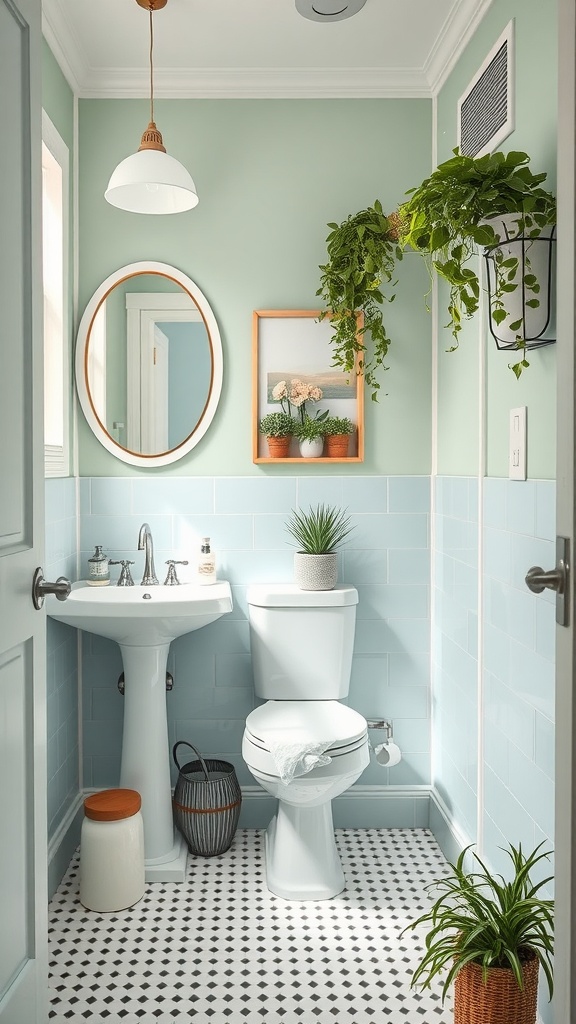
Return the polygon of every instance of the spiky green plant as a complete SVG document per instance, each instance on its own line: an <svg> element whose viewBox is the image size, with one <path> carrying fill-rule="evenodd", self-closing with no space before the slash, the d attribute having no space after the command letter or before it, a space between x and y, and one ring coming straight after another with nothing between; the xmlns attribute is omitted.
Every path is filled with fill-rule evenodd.
<svg viewBox="0 0 576 1024"><path fill-rule="evenodd" d="M553 901L540 896L541 889L552 880L552 875L535 884L530 880L530 872L541 860L549 858L551 851L541 852L542 842L526 857L520 843L516 849L511 843L505 851L511 858L514 870L512 880L507 882L502 875L492 874L476 853L472 855L482 870L466 872L463 864L471 847L466 848L452 867L454 874L426 887L439 889L441 895L427 912L409 925L406 931L425 925L432 925L425 939L426 952L412 976L412 983L428 987L435 976L449 968L441 990L443 998L460 970L469 963L481 965L484 984L491 967L510 968L521 990L523 988L522 963L527 956L536 955L544 972L551 999L553 991Z"/></svg>
<svg viewBox="0 0 576 1024"><path fill-rule="evenodd" d="M309 554L322 554L331 552L341 543L354 527L350 525L350 518L344 510L320 504L314 508L310 507L309 512L292 510L291 517L285 527L297 542L299 551Z"/></svg>

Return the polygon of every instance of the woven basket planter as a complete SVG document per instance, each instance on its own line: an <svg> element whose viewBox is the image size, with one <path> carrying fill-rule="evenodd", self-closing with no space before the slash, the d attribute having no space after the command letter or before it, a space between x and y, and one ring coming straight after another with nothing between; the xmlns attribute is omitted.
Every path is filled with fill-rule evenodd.
<svg viewBox="0 0 576 1024"><path fill-rule="evenodd" d="M340 435L326 435L325 440L326 453L328 457L340 458L348 457L349 443L350 435L346 434Z"/></svg>
<svg viewBox="0 0 576 1024"><path fill-rule="evenodd" d="M184 741L178 741L173 748L173 760L179 772L173 799L173 809L175 825L186 841L191 853L207 857L216 856L228 850L236 832L241 806L241 792L233 764L214 758L204 758L194 746ZM178 759L178 747L187 746L197 755L197 759L180 766Z"/></svg>
<svg viewBox="0 0 576 1024"><path fill-rule="evenodd" d="M454 984L454 1024L535 1024L537 1009L537 996L539 965L538 958L534 955L523 963L524 988L520 990L511 969L490 967L488 973L485 985L482 980L482 966L472 963L465 965L457 974Z"/></svg>

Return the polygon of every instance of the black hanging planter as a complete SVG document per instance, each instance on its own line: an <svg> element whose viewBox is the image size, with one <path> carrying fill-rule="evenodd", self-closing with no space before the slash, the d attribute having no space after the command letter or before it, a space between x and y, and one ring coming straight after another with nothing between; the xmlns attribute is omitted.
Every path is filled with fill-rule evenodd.
<svg viewBox="0 0 576 1024"><path fill-rule="evenodd" d="M540 348L555 343L555 338L544 337L551 321L551 296L553 253L555 241L555 226L549 227L548 233L533 237L526 235L507 236L507 228L504 224L505 237L496 244L484 249L484 257L486 262L489 305L489 329L498 349L505 351ZM502 267L500 255L517 260L518 268L514 277L518 282L516 289L498 294L498 274L506 273L508 268ZM507 312L506 320L499 324L494 321L495 299L497 307L500 302ZM535 292L526 282L527 276L529 282L534 278L539 286L539 291ZM520 323L518 329L512 331L508 325ZM529 305L537 300L538 305ZM515 313L514 304L518 307Z"/></svg>

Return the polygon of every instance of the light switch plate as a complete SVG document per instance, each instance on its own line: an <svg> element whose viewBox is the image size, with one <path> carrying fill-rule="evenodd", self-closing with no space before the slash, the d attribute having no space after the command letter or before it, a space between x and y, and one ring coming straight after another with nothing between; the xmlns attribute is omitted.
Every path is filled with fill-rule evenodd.
<svg viewBox="0 0 576 1024"><path fill-rule="evenodd" d="M509 437L509 479L526 480L527 476L527 454L526 447L527 425L527 407L519 407L510 410Z"/></svg>

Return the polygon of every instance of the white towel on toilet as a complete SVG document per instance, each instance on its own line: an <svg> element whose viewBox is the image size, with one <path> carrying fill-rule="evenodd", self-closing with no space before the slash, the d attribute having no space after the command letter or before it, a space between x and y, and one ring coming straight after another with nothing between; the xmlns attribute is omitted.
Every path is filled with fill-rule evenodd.
<svg viewBox="0 0 576 1024"><path fill-rule="evenodd" d="M302 729L297 741L287 741L290 730L277 730L277 734L272 736L269 730L266 737L268 747L278 770L281 781L285 784L290 783L293 778L301 776L307 773L317 766L326 765L331 762L331 757L324 753L334 742L333 738L322 741L306 739L302 735Z"/></svg>

